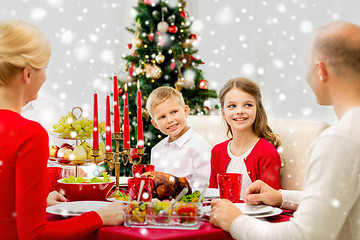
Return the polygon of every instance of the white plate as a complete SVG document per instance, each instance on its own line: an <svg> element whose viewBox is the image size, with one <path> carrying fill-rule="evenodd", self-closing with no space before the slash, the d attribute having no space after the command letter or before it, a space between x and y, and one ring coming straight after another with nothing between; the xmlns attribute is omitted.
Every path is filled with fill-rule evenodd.
<svg viewBox="0 0 360 240"><path fill-rule="evenodd" d="M262 205L250 205L243 203L235 203L235 204L244 214L256 217L266 217L269 215L267 214L272 214L276 215L281 214L282 210L278 208L274 208L270 206ZM204 213L207 215L209 215L211 210L211 206L204 206L202 209L202 213ZM278 211L279 209L280 211L280 212Z"/></svg>
<svg viewBox="0 0 360 240"><path fill-rule="evenodd" d="M219 190L220 189L214 188L208 188L204 195L204 198L213 198L220 197Z"/></svg>
<svg viewBox="0 0 360 240"><path fill-rule="evenodd" d="M262 218L269 217L281 214L282 212L283 211L279 208L274 207L272 211L266 213L255 215L249 215L254 217L257 218Z"/></svg>
<svg viewBox="0 0 360 240"><path fill-rule="evenodd" d="M95 211L109 204L110 204L110 202L102 201L76 201L72 202L68 202L62 203L48 207L46 208L46 212L49 213L66 217L73 216L77 216L82 214L83 213L91 211Z"/></svg>
<svg viewBox="0 0 360 240"><path fill-rule="evenodd" d="M252 205L244 203L235 203L235 204L244 214L251 215L256 215L265 213L269 212L273 210L273 208L272 206L262 205Z"/></svg>

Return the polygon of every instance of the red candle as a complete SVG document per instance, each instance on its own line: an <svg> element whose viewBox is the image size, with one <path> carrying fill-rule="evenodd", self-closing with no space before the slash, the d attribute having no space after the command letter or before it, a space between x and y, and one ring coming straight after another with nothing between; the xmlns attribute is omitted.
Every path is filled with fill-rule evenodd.
<svg viewBox="0 0 360 240"><path fill-rule="evenodd" d="M142 148L144 147L143 134L143 130L142 113L142 107L141 98L140 83L138 79L137 86L137 123L137 146L138 148Z"/></svg>
<svg viewBox="0 0 360 240"><path fill-rule="evenodd" d="M110 105L110 97L107 93L106 100L106 144L105 151L108 152L112 152L112 146L111 129L111 122Z"/></svg>
<svg viewBox="0 0 360 240"><path fill-rule="evenodd" d="M129 123L129 115L128 100L127 85L125 85L124 103L124 149L130 149L130 140Z"/></svg>
<svg viewBox="0 0 360 240"><path fill-rule="evenodd" d="M114 82L114 117L114 132L119 133L121 132L120 127L120 120L119 105L119 101L117 76L114 74L113 78Z"/></svg>
<svg viewBox="0 0 360 240"><path fill-rule="evenodd" d="M93 119L93 149L99 149L99 137L98 126L99 128L98 121L98 105L97 94L95 91L94 96L94 102Z"/></svg>

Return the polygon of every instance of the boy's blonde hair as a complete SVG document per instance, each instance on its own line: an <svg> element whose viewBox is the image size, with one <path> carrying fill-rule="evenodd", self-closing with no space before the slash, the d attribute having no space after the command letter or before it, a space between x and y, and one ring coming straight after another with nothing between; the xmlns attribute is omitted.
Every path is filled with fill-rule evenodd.
<svg viewBox="0 0 360 240"><path fill-rule="evenodd" d="M185 107L185 103L181 93L177 90L171 87L165 86L161 86L163 87L159 87L152 91L147 100L146 107L152 119L153 117L153 109L160 104L166 101L167 100L174 100L178 102L181 106Z"/></svg>

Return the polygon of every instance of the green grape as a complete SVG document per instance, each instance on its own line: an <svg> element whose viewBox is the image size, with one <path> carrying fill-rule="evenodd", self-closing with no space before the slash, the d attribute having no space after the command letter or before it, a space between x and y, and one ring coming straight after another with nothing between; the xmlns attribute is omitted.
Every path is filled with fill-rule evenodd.
<svg viewBox="0 0 360 240"><path fill-rule="evenodd" d="M74 128L76 132L79 132L82 128L80 124L78 123L79 124L75 124Z"/></svg>

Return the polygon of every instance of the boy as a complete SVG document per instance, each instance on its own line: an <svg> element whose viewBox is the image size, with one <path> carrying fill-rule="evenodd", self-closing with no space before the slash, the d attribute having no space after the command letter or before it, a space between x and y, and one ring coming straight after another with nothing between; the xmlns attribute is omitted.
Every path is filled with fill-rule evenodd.
<svg viewBox="0 0 360 240"><path fill-rule="evenodd" d="M188 126L186 120L189 115L190 109L185 103L180 92L170 87L163 86L156 89L151 93L147 101L146 107L152 119L151 121L154 127L160 130L164 134L168 136L154 146L151 151L151 164L155 166L155 170L172 174L179 177L186 177L193 189L202 188L208 181L210 173L210 160L211 146L201 136L196 133Z"/></svg>

